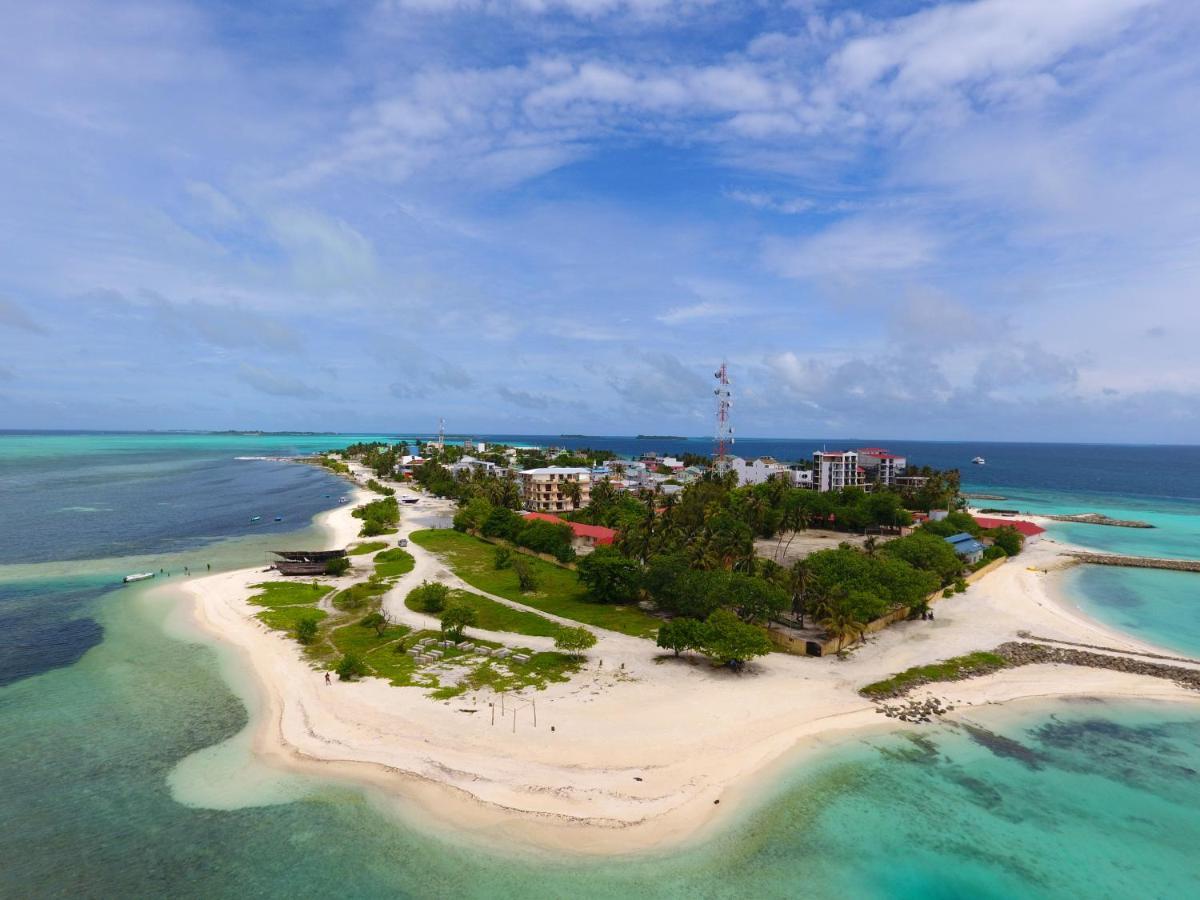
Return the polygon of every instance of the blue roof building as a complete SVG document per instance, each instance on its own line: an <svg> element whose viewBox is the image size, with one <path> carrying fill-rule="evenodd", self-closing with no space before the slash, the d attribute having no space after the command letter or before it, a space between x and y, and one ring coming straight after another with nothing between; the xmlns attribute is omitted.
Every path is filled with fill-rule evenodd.
<svg viewBox="0 0 1200 900"><path fill-rule="evenodd" d="M968 533L964 532L944 538L952 546L957 554L969 564L973 564L981 560L985 549L984 545Z"/></svg>

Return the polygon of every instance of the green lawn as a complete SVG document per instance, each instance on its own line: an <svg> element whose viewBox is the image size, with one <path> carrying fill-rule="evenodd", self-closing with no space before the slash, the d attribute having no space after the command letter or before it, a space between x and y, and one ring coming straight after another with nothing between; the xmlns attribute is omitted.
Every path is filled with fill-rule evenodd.
<svg viewBox="0 0 1200 900"><path fill-rule="evenodd" d="M414 568L415 560L405 549L395 548L379 553L375 558L375 571L377 576L384 578L391 578L398 577L409 572Z"/></svg>
<svg viewBox="0 0 1200 900"><path fill-rule="evenodd" d="M327 614L323 611L307 605L287 605L265 610L256 617L272 628L294 635L295 629L300 620L306 618L314 618L320 621L326 618Z"/></svg>
<svg viewBox="0 0 1200 900"><path fill-rule="evenodd" d="M527 594L520 592L516 574L512 569L496 570L493 565L495 546L475 537L448 529L415 531L409 538L426 549L443 555L455 573L477 589L556 615L590 625L640 637L653 637L661 622L634 606L621 606L591 602L585 599L586 592L574 571L550 564L534 557L523 556L538 580L538 590Z"/></svg>
<svg viewBox="0 0 1200 900"><path fill-rule="evenodd" d="M363 609L365 615L366 609L373 598L383 594L389 589L389 585L382 581L374 579L355 584L339 592L331 601L334 607L345 612Z"/></svg>
<svg viewBox="0 0 1200 900"><path fill-rule="evenodd" d="M248 602L257 605L272 607L315 603L332 590L331 586L301 581L281 581L256 584L252 587L262 592L250 597Z"/></svg>
<svg viewBox="0 0 1200 900"><path fill-rule="evenodd" d="M561 628L556 623L536 613L522 610L517 610L480 595L465 590L451 590L450 600L464 603L475 609L477 621L474 627L484 630L538 636L555 637ZM426 612L416 604L406 599L406 607L418 612Z"/></svg>
<svg viewBox="0 0 1200 900"><path fill-rule="evenodd" d="M977 652L952 658L928 665L913 667L884 680L870 684L860 689L860 693L869 697L882 697L900 694L920 685L933 682L959 680L971 676L984 674L1008 666L1008 662L1002 656L988 652Z"/></svg>
<svg viewBox="0 0 1200 900"><path fill-rule="evenodd" d="M336 628L330 633L330 641L341 655L352 652L360 656L377 676L388 679L394 685L405 686L413 684L413 676L416 671L415 661L403 651L411 641L403 640L410 634L410 628L402 625L390 625L381 637L374 628L361 626L360 618Z"/></svg>
<svg viewBox="0 0 1200 900"><path fill-rule="evenodd" d="M352 548L347 551L348 555L363 555L375 552L383 549L388 546L386 542L376 541L374 542L366 542L358 545Z"/></svg>

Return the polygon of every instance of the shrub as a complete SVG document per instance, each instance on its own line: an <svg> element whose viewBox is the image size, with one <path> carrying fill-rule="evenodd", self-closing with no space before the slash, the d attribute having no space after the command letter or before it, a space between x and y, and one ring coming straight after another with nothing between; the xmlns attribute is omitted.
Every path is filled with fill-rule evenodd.
<svg viewBox="0 0 1200 900"><path fill-rule="evenodd" d="M406 600L426 612L434 614L442 612L446 605L451 590L444 584L426 581L408 593Z"/></svg>
<svg viewBox="0 0 1200 900"><path fill-rule="evenodd" d="M961 578L955 580L954 585L954 589L955 593L964 593L967 589L967 583Z"/></svg>
<svg viewBox="0 0 1200 900"><path fill-rule="evenodd" d="M677 658L683 650L699 649L701 640L701 623L695 619L687 618L678 618L667 622L660 626L657 636L657 646L672 650Z"/></svg>
<svg viewBox="0 0 1200 900"><path fill-rule="evenodd" d="M496 570L504 570L512 567L512 551L506 547L497 547L494 553L493 561L493 565Z"/></svg>
<svg viewBox="0 0 1200 900"><path fill-rule="evenodd" d="M716 663L726 665L735 670L740 670L748 659L770 653L772 648L769 638L761 628L741 622L734 613L720 608L707 618L700 630L702 652Z"/></svg>
<svg viewBox="0 0 1200 900"><path fill-rule="evenodd" d="M381 612L376 611L369 614L359 621L359 625L368 628L372 628L376 631L377 635L382 637L390 623L385 615Z"/></svg>
<svg viewBox="0 0 1200 900"><path fill-rule="evenodd" d="M988 536L992 538L993 548L1000 548L1008 556L1015 556L1020 553L1023 545L1023 537L1016 529L1010 526L1003 526L989 532Z"/></svg>
<svg viewBox="0 0 1200 900"><path fill-rule="evenodd" d="M473 625L477 622L476 612L472 606L459 601L455 601L448 604L441 616L441 631L455 642L461 640L464 628Z"/></svg>
<svg viewBox="0 0 1200 900"><path fill-rule="evenodd" d="M335 670L341 681L352 681L358 678L366 676L371 673L365 662L356 653L346 653L338 663Z"/></svg>
<svg viewBox="0 0 1200 900"><path fill-rule="evenodd" d="M625 604L636 601L641 581L641 568L637 563L610 547L598 547L590 554L582 558L578 565L579 580L588 590L591 599L602 602Z"/></svg>
<svg viewBox="0 0 1200 900"><path fill-rule="evenodd" d="M565 627L560 630L555 639L555 647L574 656L578 656L584 651L594 646L597 642L596 636L590 631L583 627Z"/></svg>
<svg viewBox="0 0 1200 900"><path fill-rule="evenodd" d="M346 557L336 557L328 560L325 566L325 574L332 576L340 576L346 573L350 568L350 560Z"/></svg>
<svg viewBox="0 0 1200 900"><path fill-rule="evenodd" d="M319 619L312 617L306 617L299 620L296 625L296 637L299 642L304 645L309 645L316 639L318 632L318 625Z"/></svg>
<svg viewBox="0 0 1200 900"><path fill-rule="evenodd" d="M538 586L537 578L532 568L527 560L519 558L513 558L512 567L517 576L519 588L522 593L530 593L536 591Z"/></svg>

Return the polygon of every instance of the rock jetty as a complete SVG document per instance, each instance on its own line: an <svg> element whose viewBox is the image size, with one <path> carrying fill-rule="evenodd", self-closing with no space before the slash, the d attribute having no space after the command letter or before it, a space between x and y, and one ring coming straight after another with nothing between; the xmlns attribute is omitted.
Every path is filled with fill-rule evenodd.
<svg viewBox="0 0 1200 900"><path fill-rule="evenodd" d="M1100 525L1131 528L1142 528L1147 529L1157 527L1145 521L1118 519L1097 513L1067 514L1054 514L1050 515L1038 513L1024 513L1028 515L1038 515L1045 519L1062 522Z"/></svg>
<svg viewBox="0 0 1200 900"><path fill-rule="evenodd" d="M1097 553L1082 551L1070 551L1064 554L1082 563L1123 567L1145 568L1181 571L1200 572L1200 560L1159 558Z"/></svg>
<svg viewBox="0 0 1200 900"><path fill-rule="evenodd" d="M954 709L953 705L946 705L939 698L932 697L922 700L911 700L898 704L889 704L883 701L876 707L876 712L901 721L922 724L926 724Z"/></svg>

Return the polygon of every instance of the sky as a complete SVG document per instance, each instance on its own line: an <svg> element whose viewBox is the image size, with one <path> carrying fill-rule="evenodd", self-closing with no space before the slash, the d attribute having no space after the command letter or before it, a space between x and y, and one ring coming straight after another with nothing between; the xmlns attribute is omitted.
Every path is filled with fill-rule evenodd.
<svg viewBox="0 0 1200 900"><path fill-rule="evenodd" d="M1200 4L1174 0L876 0L387 0L380 2L177 0L52 1L0 6L0 428L433 431L442 416L450 433L712 434L714 371L724 359L733 379L735 432L746 436L1200 443Z"/></svg>

